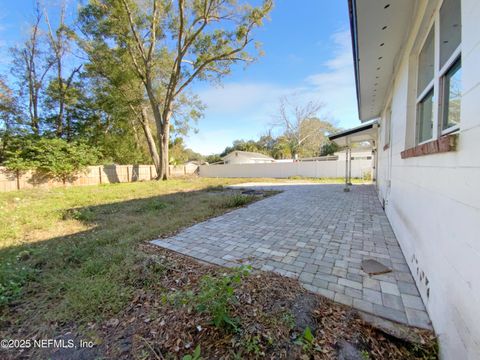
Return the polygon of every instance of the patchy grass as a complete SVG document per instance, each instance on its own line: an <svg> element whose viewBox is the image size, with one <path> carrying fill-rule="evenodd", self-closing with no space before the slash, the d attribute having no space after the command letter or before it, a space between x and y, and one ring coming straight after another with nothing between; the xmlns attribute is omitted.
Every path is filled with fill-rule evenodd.
<svg viewBox="0 0 480 360"><path fill-rule="evenodd" d="M107 185L95 187L79 187L24 191L0 194L0 304L2 320L19 324L25 319L36 322L49 321L67 322L73 320L81 322L94 321L117 312L129 301L135 288L149 282L159 269L147 269L148 274L132 275L127 271L143 260L145 255L137 250L136 245L142 242L165 236L194 223L222 213L229 209L246 205L256 198L242 195L235 191L224 192L219 186L237 183L244 180L232 179L192 179L163 182L151 182ZM26 310L26 314L13 318L8 305L35 304ZM215 189L216 193L212 196L210 189Z"/></svg>

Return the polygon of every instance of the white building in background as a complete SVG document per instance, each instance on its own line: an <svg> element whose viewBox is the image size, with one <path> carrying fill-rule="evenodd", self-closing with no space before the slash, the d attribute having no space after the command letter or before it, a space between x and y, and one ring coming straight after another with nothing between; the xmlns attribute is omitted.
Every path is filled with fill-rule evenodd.
<svg viewBox="0 0 480 360"><path fill-rule="evenodd" d="M259 153L243 151L233 151L222 158L224 164L244 164L265 163L271 163L276 161L272 157Z"/></svg>
<svg viewBox="0 0 480 360"><path fill-rule="evenodd" d="M360 137L369 134L375 146L377 187L379 196L409 265L440 341L441 354L444 359L480 359L480 0L349 0L359 115L361 122L378 118L378 127L366 127L357 133ZM355 140L355 132L348 135L336 135L336 141L348 144Z"/></svg>

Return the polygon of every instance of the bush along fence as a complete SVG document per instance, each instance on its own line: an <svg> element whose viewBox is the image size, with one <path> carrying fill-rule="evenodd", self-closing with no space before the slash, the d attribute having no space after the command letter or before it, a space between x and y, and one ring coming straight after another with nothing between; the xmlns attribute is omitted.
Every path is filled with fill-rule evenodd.
<svg viewBox="0 0 480 360"><path fill-rule="evenodd" d="M56 180L35 171L15 172L9 170L4 167L0 167L0 192L13 191L22 189L43 188L48 188L66 186L75 186L96 185L112 183L117 183L154 180L156 176L156 168L152 165L105 165L101 166L90 166L84 171L77 174L64 182L59 180ZM199 166L191 164L185 165L173 165L169 166L169 174L173 177L178 177L195 174Z"/></svg>

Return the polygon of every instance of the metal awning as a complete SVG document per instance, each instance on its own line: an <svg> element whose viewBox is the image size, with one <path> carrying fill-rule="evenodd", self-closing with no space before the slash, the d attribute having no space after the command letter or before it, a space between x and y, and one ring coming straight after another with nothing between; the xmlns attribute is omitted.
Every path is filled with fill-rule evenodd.
<svg viewBox="0 0 480 360"><path fill-rule="evenodd" d="M329 139L341 147L345 147L346 154L345 171L345 187L344 191L348 192L351 184L351 144L355 143L366 142L366 141L370 142L375 152L378 129L378 120L372 120L361 125L338 133L330 136ZM373 174L372 178L374 179L377 177Z"/></svg>
<svg viewBox="0 0 480 360"><path fill-rule="evenodd" d="M377 139L377 135L378 121L374 120L362 124L362 125L337 133L328 137L333 142L342 147L349 147L353 143L365 142L366 141L372 142L372 146Z"/></svg>

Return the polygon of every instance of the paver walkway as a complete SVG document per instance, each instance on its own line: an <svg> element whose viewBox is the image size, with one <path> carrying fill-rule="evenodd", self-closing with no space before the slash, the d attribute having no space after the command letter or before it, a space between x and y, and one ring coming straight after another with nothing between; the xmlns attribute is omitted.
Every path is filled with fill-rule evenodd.
<svg viewBox="0 0 480 360"><path fill-rule="evenodd" d="M352 186L349 193L343 193L343 185L306 184L300 185L282 185L248 184L249 187L284 190L282 193L195 225L170 238L155 240L155 244L204 261L224 266L238 266L240 262L251 264L254 268L276 272L282 275L297 278L306 289L366 312L417 327L430 328L430 321L403 255L386 216L381 207L373 186L369 185ZM361 270L362 259L376 259L394 270L390 273L370 276Z"/></svg>

